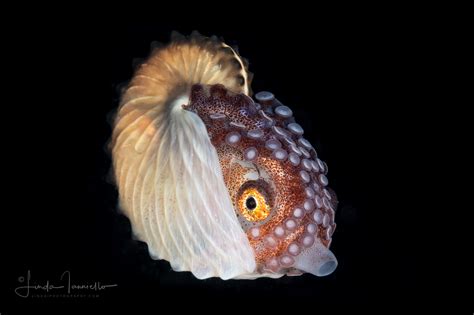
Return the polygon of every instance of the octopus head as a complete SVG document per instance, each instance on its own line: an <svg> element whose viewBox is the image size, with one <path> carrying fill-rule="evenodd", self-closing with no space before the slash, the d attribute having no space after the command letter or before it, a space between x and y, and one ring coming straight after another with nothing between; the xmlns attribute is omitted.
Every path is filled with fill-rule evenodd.
<svg viewBox="0 0 474 315"><path fill-rule="evenodd" d="M256 272L242 277L257 277L263 274L276 277L283 275L296 275L306 272L319 276L324 276L333 272L337 265L337 260L328 248L335 228L334 217L337 202L335 194L327 187L327 165L319 159L315 150L308 140L303 137L304 132L302 127L296 123L291 109L283 105L269 92L256 93L256 102L246 95L230 92L220 85L209 86L195 85L192 89L189 105L184 108L193 112L203 120L212 143L217 152L223 177L238 220L248 239L255 254Z"/></svg>

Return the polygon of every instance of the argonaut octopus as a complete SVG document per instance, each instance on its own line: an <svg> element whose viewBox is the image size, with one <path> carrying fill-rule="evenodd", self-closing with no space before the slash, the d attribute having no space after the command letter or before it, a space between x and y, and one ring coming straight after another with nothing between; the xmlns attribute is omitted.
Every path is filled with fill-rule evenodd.
<svg viewBox="0 0 474 315"><path fill-rule="evenodd" d="M167 46L156 48L145 62L138 67L130 83L123 93L115 121L111 145L115 178L118 187L120 207L131 222L134 236L146 242L151 258L168 260L174 271L191 271L196 278L250 279L310 273L320 277L330 274L336 269L337 260L329 248L335 227L336 195L328 188L327 165L319 157L310 142L303 137L304 130L295 120L291 109L283 104L270 92L258 92L252 100L250 87L251 75L247 69L247 63L235 50L215 37L208 38L194 33L189 36L172 40Z"/></svg>

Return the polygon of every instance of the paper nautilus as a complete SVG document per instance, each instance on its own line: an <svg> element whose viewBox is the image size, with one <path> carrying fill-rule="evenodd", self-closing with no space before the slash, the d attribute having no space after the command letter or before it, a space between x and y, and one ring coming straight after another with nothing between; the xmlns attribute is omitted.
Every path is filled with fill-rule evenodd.
<svg viewBox="0 0 474 315"><path fill-rule="evenodd" d="M155 49L144 63L139 66L122 96L113 131L112 152L115 178L119 191L120 207L131 222L134 236L147 243L151 258L168 260L174 271L191 271L196 278L249 279L308 273L321 277L332 273L337 265L337 260L329 248L335 227L334 219L337 202L335 194L328 188L327 165L321 161L312 145L303 136L303 128L295 121L291 109L281 103L270 92L258 92L252 100L250 87L251 75L247 70L247 63L234 49L214 37L208 38L195 33L188 37L176 39L166 46Z"/></svg>

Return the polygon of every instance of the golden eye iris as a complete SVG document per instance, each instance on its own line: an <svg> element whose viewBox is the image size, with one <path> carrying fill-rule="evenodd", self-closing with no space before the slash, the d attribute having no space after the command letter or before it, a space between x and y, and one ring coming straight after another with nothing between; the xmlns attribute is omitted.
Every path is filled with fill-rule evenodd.
<svg viewBox="0 0 474 315"><path fill-rule="evenodd" d="M255 188L246 188L239 197L238 204L241 213L246 220L254 222L263 220L269 216L270 212L270 207L266 201L265 197Z"/></svg>

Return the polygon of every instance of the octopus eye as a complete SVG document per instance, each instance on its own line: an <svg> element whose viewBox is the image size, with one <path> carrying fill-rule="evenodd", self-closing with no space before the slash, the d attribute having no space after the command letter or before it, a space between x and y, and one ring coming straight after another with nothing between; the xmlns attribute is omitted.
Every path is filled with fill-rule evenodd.
<svg viewBox="0 0 474 315"><path fill-rule="evenodd" d="M255 198L253 196L249 196L248 198L247 196L246 202L246 206L248 210L253 211L256 207L257 206Z"/></svg>
<svg viewBox="0 0 474 315"><path fill-rule="evenodd" d="M270 213L271 208L264 193L258 189L254 187L250 187L243 190L238 197L238 202L237 202L240 213L246 220L252 222L256 222L261 221L267 218Z"/></svg>

